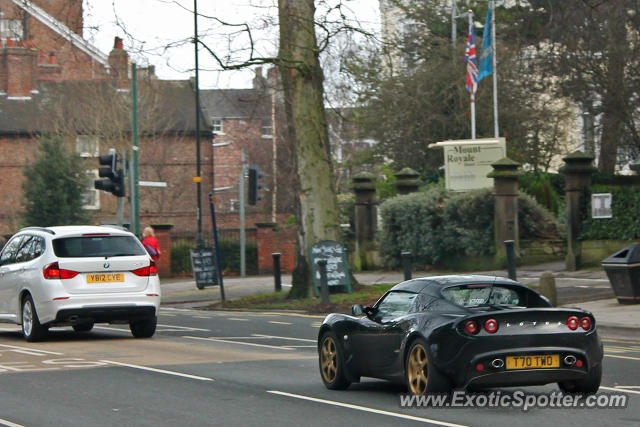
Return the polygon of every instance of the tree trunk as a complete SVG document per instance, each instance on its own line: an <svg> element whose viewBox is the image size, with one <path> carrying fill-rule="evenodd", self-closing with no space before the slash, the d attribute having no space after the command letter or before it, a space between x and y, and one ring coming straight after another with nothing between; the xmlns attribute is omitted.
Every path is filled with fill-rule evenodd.
<svg viewBox="0 0 640 427"><path fill-rule="evenodd" d="M614 173L617 159L617 151L624 134L625 118L626 111L625 104L625 58L627 58L627 33L625 25L619 24L624 21L624 16L618 15L626 13L622 8L615 8L607 24L611 41L610 48L606 58L607 70L605 90L602 101L603 105L602 132L598 168L600 172Z"/></svg>
<svg viewBox="0 0 640 427"><path fill-rule="evenodd" d="M337 240L339 231L337 200L334 187L327 126L324 107L323 84L323 76L318 57L319 53L316 40L314 22L315 5L313 0L278 0L280 36L279 66L282 79L289 137L296 150L297 171L299 196L297 217L298 229L296 267L293 276L290 297L307 296L312 281L309 259L310 247L315 243L322 240Z"/></svg>

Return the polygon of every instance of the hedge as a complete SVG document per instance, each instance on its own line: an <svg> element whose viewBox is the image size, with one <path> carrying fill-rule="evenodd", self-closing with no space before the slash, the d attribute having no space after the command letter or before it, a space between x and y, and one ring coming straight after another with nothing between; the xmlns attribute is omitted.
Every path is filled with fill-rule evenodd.
<svg viewBox="0 0 640 427"><path fill-rule="evenodd" d="M639 218L640 206L640 188L637 186L627 186L593 185L591 188L591 193L612 193L612 218L604 219L591 219L591 213L590 194L587 194L588 198L579 236L579 240L597 240L601 239L614 240L632 240L640 238L640 222Z"/></svg>
<svg viewBox="0 0 640 427"><path fill-rule="evenodd" d="M401 264L401 251L412 251L416 265L436 265L444 259L453 256L481 256L494 254L494 197L490 189L486 189L463 193L452 193L440 188L433 188L426 192L415 193L387 200L379 207L384 227L379 235L381 252L387 265L394 268ZM558 238L560 233L560 225L553 215L535 202L531 196L520 194L518 199L520 238Z"/></svg>
<svg viewBox="0 0 640 427"><path fill-rule="evenodd" d="M171 272L173 275L184 274L192 274L190 255L190 249L195 247L192 241L186 240L179 240L171 244L172 255L171 258ZM221 257L222 271L226 274L231 272L236 273L240 273L240 242L236 240L221 239L219 242ZM258 274L257 243L250 241L246 241L246 270L247 274Z"/></svg>

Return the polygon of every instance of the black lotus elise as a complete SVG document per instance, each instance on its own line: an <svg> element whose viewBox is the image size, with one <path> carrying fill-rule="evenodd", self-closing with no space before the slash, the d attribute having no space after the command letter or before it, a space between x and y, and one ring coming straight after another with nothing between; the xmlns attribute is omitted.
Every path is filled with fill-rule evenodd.
<svg viewBox="0 0 640 427"><path fill-rule="evenodd" d="M361 377L372 377L405 383L411 393L419 395L429 392L449 392L454 388L476 388L540 385L557 382L563 392L596 393L601 382L603 350L592 313L576 308L553 308L548 299L522 284L508 279L485 276L456 276L419 278L399 283L381 297L373 307L353 306L351 316L333 313L327 316L319 330L318 345L320 371L323 382L330 389L345 389L353 382L359 382Z"/></svg>

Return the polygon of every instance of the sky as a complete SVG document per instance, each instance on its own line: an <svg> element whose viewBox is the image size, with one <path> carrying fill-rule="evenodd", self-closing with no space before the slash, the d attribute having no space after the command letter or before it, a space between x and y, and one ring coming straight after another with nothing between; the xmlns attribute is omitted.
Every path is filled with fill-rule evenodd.
<svg viewBox="0 0 640 427"><path fill-rule="evenodd" d="M187 79L194 75L194 46L190 41L194 33L193 0L84 0L84 37L106 54L112 49L115 35L121 38L133 61L140 67L151 65L156 66L156 75L162 79ZM200 39L220 56L228 56L239 61L247 56L249 44L247 33L242 31L243 27L230 27L222 25L213 18L229 23L251 25L257 56L273 56L277 50L277 0L201 0L197 2L198 8L198 31ZM253 71L230 71L220 72L220 68L206 50L199 48L200 88L237 88L250 87L253 76ZM378 0L343 0L345 15L356 18L368 30L379 31ZM336 3L340 0L323 0L328 3Z"/></svg>

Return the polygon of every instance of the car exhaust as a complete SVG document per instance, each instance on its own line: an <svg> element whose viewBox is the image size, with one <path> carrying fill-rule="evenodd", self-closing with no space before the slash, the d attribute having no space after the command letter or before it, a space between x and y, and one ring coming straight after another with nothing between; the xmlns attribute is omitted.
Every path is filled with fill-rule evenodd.
<svg viewBox="0 0 640 427"><path fill-rule="evenodd" d="M567 365L571 366L575 364L576 362L576 357L572 355L569 355L564 358L564 363Z"/></svg>
<svg viewBox="0 0 640 427"><path fill-rule="evenodd" d="M497 358L499 359L495 359L491 362L491 366L494 368L498 369L503 367L504 365L504 360Z"/></svg>

